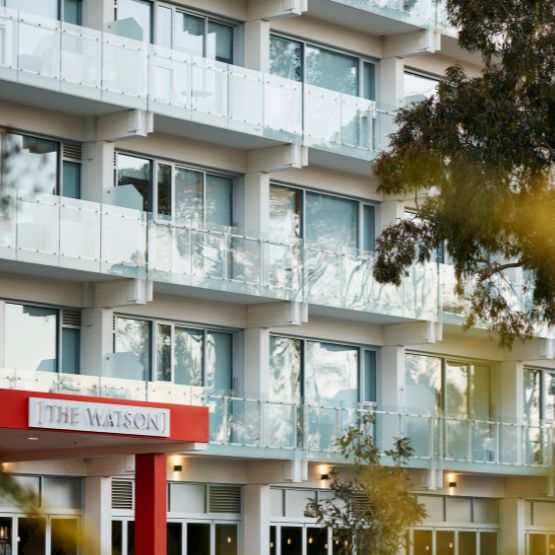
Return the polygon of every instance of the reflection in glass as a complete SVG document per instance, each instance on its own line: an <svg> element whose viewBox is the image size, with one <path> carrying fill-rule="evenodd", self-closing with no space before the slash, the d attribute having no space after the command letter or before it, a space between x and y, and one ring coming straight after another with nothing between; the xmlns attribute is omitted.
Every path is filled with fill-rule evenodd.
<svg viewBox="0 0 555 555"><path fill-rule="evenodd" d="M375 207L371 205L363 205L363 249L370 252L374 251L375 245Z"/></svg>
<svg viewBox="0 0 555 555"><path fill-rule="evenodd" d="M206 223L215 224L223 226L232 226L232 179L214 175L206 174Z"/></svg>
<svg viewBox="0 0 555 555"><path fill-rule="evenodd" d="M13 9L42 16L51 19L59 19L58 0L41 0L39 3L35 0L5 0L5 4L1 3L0 4Z"/></svg>
<svg viewBox="0 0 555 555"><path fill-rule="evenodd" d="M192 523L187 523L187 554L204 555L210 555L210 524Z"/></svg>
<svg viewBox="0 0 555 555"><path fill-rule="evenodd" d="M40 518L18 518L18 555L37 555L45 552L45 541L46 523L44 519Z"/></svg>
<svg viewBox="0 0 555 555"><path fill-rule="evenodd" d="M132 353L141 367L141 376L131 376L126 374L125 369L116 368L120 373L116 377L130 378L135 379L148 380L150 376L150 323L146 321L128 318L124 318L118 317L116 321L115 353Z"/></svg>
<svg viewBox="0 0 555 555"><path fill-rule="evenodd" d="M18 134L8 133L6 137L6 146L4 170L5 174L5 184L10 189L15 189L23 193L42 194L56 194L58 187L58 170L59 142Z"/></svg>
<svg viewBox="0 0 555 555"><path fill-rule="evenodd" d="M175 364L174 375L175 383L184 385L201 386L203 382L203 361L204 355L203 351L204 333L200 330L193 330L175 326L174 331L175 344L174 349Z"/></svg>
<svg viewBox="0 0 555 555"><path fill-rule="evenodd" d="M82 484L81 479L77 478L44 477L42 480L42 501L44 505L50 509L73 509L77 510L81 509L81 488Z"/></svg>
<svg viewBox="0 0 555 555"><path fill-rule="evenodd" d="M177 219L185 221L192 224L198 223L203 221L203 173L182 168L177 168L175 182L175 214Z"/></svg>
<svg viewBox="0 0 555 555"><path fill-rule="evenodd" d="M376 96L375 92L376 86L375 87L376 79L375 75L376 73L376 64L368 62L364 62L363 67L363 74L364 84L363 97L369 100L375 100Z"/></svg>
<svg viewBox="0 0 555 555"><path fill-rule="evenodd" d="M140 29L142 34L141 40L151 43L152 17L152 2L148 0L118 0L117 7L117 20L129 19L133 19Z"/></svg>
<svg viewBox="0 0 555 555"><path fill-rule="evenodd" d="M276 534L276 526L271 526L270 529L270 555L277 555Z"/></svg>
<svg viewBox="0 0 555 555"><path fill-rule="evenodd" d="M204 18L198 17L180 12L176 13L177 22L174 48L198 56L203 56L204 52L204 32L205 22Z"/></svg>
<svg viewBox="0 0 555 555"><path fill-rule="evenodd" d="M269 221L269 234L273 241L290 241L301 237L301 211L302 193L298 190L276 185L270 185L270 192Z"/></svg>
<svg viewBox="0 0 555 555"><path fill-rule="evenodd" d="M355 57L312 45L306 45L305 50L305 75L306 83L339 92L349 94L353 96L358 96L359 92L359 60Z"/></svg>
<svg viewBox="0 0 555 555"><path fill-rule="evenodd" d="M232 63L233 59L233 31L232 27L218 23L208 21L208 26L206 40L206 49L205 56L212 59L215 59L221 62Z"/></svg>
<svg viewBox="0 0 555 555"><path fill-rule="evenodd" d="M452 555L455 553L454 548L455 540L453 531L437 531L436 536L436 555Z"/></svg>
<svg viewBox="0 0 555 555"><path fill-rule="evenodd" d="M63 16L64 22L69 23L75 25L82 25L82 0L63 0Z"/></svg>
<svg viewBox="0 0 555 555"><path fill-rule="evenodd" d="M328 530L325 528L320 528L308 527L306 530L306 551L307 555L328 555Z"/></svg>
<svg viewBox="0 0 555 555"><path fill-rule="evenodd" d="M301 340L275 336L270 336L270 369L271 373L270 382L270 400L285 402L299 403L301 395Z"/></svg>
<svg viewBox="0 0 555 555"><path fill-rule="evenodd" d="M71 374L80 374L80 330L78 329L62 327L61 356L61 372Z"/></svg>
<svg viewBox="0 0 555 555"><path fill-rule="evenodd" d="M358 205L356 201L319 193L306 192L306 230L305 237L308 242L317 244L328 250L340 250L346 248L356 248L358 244Z"/></svg>
<svg viewBox="0 0 555 555"><path fill-rule="evenodd" d="M76 518L70 519L54 518L51 522L51 555L77 555L77 542L78 522Z"/></svg>
<svg viewBox="0 0 555 555"><path fill-rule="evenodd" d="M231 366L232 362L232 335L228 333L212 332L206 333L206 366L205 387L209 388L215 391L229 391L231 387L232 370Z"/></svg>
<svg viewBox="0 0 555 555"><path fill-rule="evenodd" d="M156 5L156 44L168 48L172 48L172 12L171 8L159 5Z"/></svg>
<svg viewBox="0 0 555 555"><path fill-rule="evenodd" d="M62 195L66 197L78 199L81 198L81 164L67 161L63 161Z"/></svg>
<svg viewBox="0 0 555 555"><path fill-rule="evenodd" d="M5 329L5 363L8 368L55 372L57 368L57 310L53 309L8 303L5 307L6 324Z"/></svg>
<svg viewBox="0 0 555 555"><path fill-rule="evenodd" d="M555 374L547 371L543 371L543 382L544 402L543 419L552 421L555 420Z"/></svg>
<svg viewBox="0 0 555 555"><path fill-rule="evenodd" d="M440 408L441 374L441 358L419 355L407 354L405 358L405 398L404 405L406 408L414 410L417 414L430 415L435 415Z"/></svg>
<svg viewBox="0 0 555 555"><path fill-rule="evenodd" d="M290 80L299 81L303 81L303 65L302 61L303 55L303 46L300 42L272 35L270 39L270 73Z"/></svg>
<svg viewBox="0 0 555 555"><path fill-rule="evenodd" d="M281 529L281 555L302 555L302 528L298 527L291 527L283 526Z"/></svg>
<svg viewBox="0 0 555 555"><path fill-rule="evenodd" d="M171 326L167 324L157 324L157 331L156 343L157 347L157 379L161 381L171 381Z"/></svg>
<svg viewBox="0 0 555 555"><path fill-rule="evenodd" d="M157 209L159 216L170 216L172 211L172 199L171 166L166 164L158 164L157 179L157 200L158 204Z"/></svg>
<svg viewBox="0 0 555 555"><path fill-rule="evenodd" d="M182 555L182 524L174 522L167 522L167 555Z"/></svg>
<svg viewBox="0 0 555 555"><path fill-rule="evenodd" d="M405 101L407 103L420 101L426 98L429 98L436 94L436 88L440 80L427 76L404 71L403 80L403 86Z"/></svg>
<svg viewBox="0 0 555 555"><path fill-rule="evenodd" d="M133 186L142 198L143 202L142 210L146 211L151 211L151 203L150 199L151 191L151 161L147 159L121 154L117 154L117 186Z"/></svg>
<svg viewBox="0 0 555 555"><path fill-rule="evenodd" d="M0 555L11 555L12 533L12 518L0 518Z"/></svg>
<svg viewBox="0 0 555 555"><path fill-rule="evenodd" d="M446 363L446 378L445 405L446 415L450 417L468 418L468 397L467 395L469 387L469 370L466 364L450 362Z"/></svg>
<svg viewBox="0 0 555 555"><path fill-rule="evenodd" d="M413 555L430 555L432 552L432 530L415 530L413 534Z"/></svg>
<svg viewBox="0 0 555 555"><path fill-rule="evenodd" d="M215 551L216 555L237 555L237 526L234 524L215 524Z"/></svg>

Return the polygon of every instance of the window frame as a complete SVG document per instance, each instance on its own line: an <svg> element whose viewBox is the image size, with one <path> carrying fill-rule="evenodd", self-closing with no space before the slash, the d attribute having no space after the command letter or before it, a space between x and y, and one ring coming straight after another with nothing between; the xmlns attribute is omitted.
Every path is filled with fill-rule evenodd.
<svg viewBox="0 0 555 555"><path fill-rule="evenodd" d="M307 193L313 193L336 198L343 200L353 201L358 204L357 211L358 216L357 227L357 248L359 252L364 252L371 253L375 252L375 241L377 237L377 226L379 215L379 202L352 196L341 195L340 193L326 191L310 187L306 187L277 180L270 180L270 188L276 186L300 192L301 197L300 202L300 219L299 224L300 236L298 239L305 241L307 228L306 221L306 197ZM365 236L365 217L364 210L365 206L373 207L373 224L371 229L374 242L373 248L370 250L364 248Z"/></svg>
<svg viewBox="0 0 555 555"><path fill-rule="evenodd" d="M404 103L407 96L404 85L404 78L405 74L414 75L412 76L423 78L421 79L426 79L430 81L434 81L439 85L442 81L442 77L438 75L415 68L408 66L404 66L403 71L403 101Z"/></svg>
<svg viewBox="0 0 555 555"><path fill-rule="evenodd" d="M309 85L318 86L307 82L306 77L306 47L311 46L315 48L327 50L331 52L358 59L357 67L358 71L357 78L358 82L357 84L358 92L357 97L376 102L379 101L378 95L379 87L378 76L379 59L366 56L356 52L335 47L322 42L307 40L304 38L280 32L270 29L270 43L273 36L284 40L288 40L300 44L302 49L301 66L301 73L302 79L296 82ZM365 70L365 63L374 67L374 91L369 91L373 94L366 95L364 74ZM347 93L340 93L337 94L349 94Z"/></svg>
<svg viewBox="0 0 555 555"><path fill-rule="evenodd" d="M547 404L545 396L545 390L546 386L545 382L547 373L555 379L555 368L546 368L530 365L524 365L524 374L529 373L539 373L539 394L540 398L539 407L539 422L555 422L555 414L553 419L548 419L546 416L546 406ZM523 392L524 418L529 422L536 422L535 418L526 413L526 389L525 376L523 376L524 380L523 387Z"/></svg>

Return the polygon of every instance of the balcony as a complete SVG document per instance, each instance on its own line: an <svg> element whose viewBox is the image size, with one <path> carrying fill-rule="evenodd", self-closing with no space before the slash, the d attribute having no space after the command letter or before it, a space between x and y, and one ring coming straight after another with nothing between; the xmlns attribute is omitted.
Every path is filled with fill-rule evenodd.
<svg viewBox="0 0 555 555"><path fill-rule="evenodd" d="M81 115L96 115L114 112L119 108L148 110L156 114L155 129L170 133L252 148L283 142L291 142L369 162L386 146L388 134L393 130L393 110L372 101L297 82L138 41L5 8L0 8L0 77L4 82L2 96L18 102L22 101ZM185 120L189 125L175 125Z"/></svg>
<svg viewBox="0 0 555 555"><path fill-rule="evenodd" d="M153 220L148 213L128 208L50 195L12 196L0 211L0 257L5 271L30 271L28 264L59 270L59 278L92 281L105 276L139 278L173 286L173 292L179 294L182 287L193 287L249 296L251 302L261 302L257 298L292 300L328 307L365 313L376 321L388 322L403 319L437 321L437 270L434 264L414 265L400 287L379 284L372 277L373 253L357 250L329 251L317 245L300 240L284 243L246 236L232 228L195 225L190 222L172 223Z"/></svg>
<svg viewBox="0 0 555 555"><path fill-rule="evenodd" d="M210 412L210 445L208 453L216 455L285 459L298 457L301 453L310 461L341 461L334 445L335 439L349 426L356 425L363 413L370 412L376 421L370 431L381 449L390 448L392 438L406 434L415 450L410 466L416 468L441 468L458 471L473 471L502 474L543 474L552 466L554 431L553 422L524 423L478 420L406 412L402 410L378 410L374 405L318 405L268 401L256 396L242 397L232 395L227 392L211 392L205 388L162 382L149 382L103 376L62 374L37 371L0 369L0 389L12 389L166 403L209 406Z"/></svg>

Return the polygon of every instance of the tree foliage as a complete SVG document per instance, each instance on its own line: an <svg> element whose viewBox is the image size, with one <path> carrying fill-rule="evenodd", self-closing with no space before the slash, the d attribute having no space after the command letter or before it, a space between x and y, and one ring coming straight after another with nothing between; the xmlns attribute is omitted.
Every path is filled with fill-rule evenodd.
<svg viewBox="0 0 555 555"><path fill-rule="evenodd" d="M321 499L316 498L310 499L305 512L306 516L316 518L317 523L332 528L335 543L334 552L340 555L350 555L354 552L366 555L397 555L401 550L407 528L417 525L426 515L424 508L410 493L410 481L404 466L413 453L407 437L395 438L393 448L384 452L393 462L392 466L381 465L382 454L373 441L371 433L373 418L364 416L360 427L350 427L335 443L344 458L355 462L348 472L336 466L331 471L331 487L333 497Z"/></svg>
<svg viewBox="0 0 555 555"><path fill-rule="evenodd" d="M468 76L459 64L448 68L435 96L399 110L397 118L399 130L391 136L391 149L378 157L375 170L381 192L391 195L409 195L415 199L419 217L395 223L384 231L377 241L378 254L374 274L378 281L398 284L410 265L418 261L429 261L438 247L444 244L454 266L458 294L468 296L467 327L475 324L478 319L485 320L504 346L511 346L515 338L530 338L536 324L551 326L555 321L555 0L447 0L450 21L459 28L459 44L466 49L481 54L484 66L479 74ZM528 278L519 294L529 295L531 302L515 304L510 297L513 285L506 272L519 267Z"/></svg>

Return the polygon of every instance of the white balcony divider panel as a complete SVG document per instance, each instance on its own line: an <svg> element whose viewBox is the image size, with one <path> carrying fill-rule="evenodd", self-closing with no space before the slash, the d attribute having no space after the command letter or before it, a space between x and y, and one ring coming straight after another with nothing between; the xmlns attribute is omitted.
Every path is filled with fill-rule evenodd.
<svg viewBox="0 0 555 555"><path fill-rule="evenodd" d="M387 145L387 135L393 128L393 110L376 102L198 56L188 54L124 37L6 8L0 8L0 79L29 85L123 107L147 110L162 115L283 141L300 143L313 147L369 160Z"/></svg>

